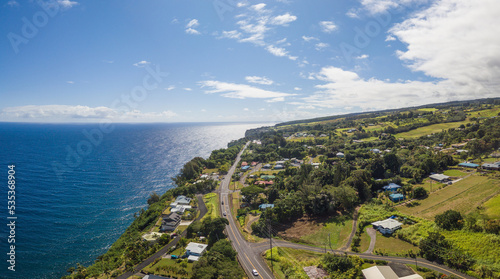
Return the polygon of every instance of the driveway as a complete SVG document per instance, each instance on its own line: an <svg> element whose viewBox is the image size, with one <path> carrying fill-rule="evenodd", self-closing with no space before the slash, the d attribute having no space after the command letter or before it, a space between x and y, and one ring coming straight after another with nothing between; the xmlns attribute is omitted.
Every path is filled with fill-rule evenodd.
<svg viewBox="0 0 500 279"><path fill-rule="evenodd" d="M363 253L367 254L372 254L374 250L376 242L376 230L371 227L370 227L368 228L367 229L367 233L370 237L370 244L368 250Z"/></svg>

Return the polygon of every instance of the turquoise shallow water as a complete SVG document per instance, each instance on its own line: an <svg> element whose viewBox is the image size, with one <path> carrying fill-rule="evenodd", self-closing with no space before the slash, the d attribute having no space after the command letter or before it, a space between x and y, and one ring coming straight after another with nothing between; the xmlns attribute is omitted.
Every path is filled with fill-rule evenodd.
<svg viewBox="0 0 500 279"><path fill-rule="evenodd" d="M98 124L26 124L0 123L0 180L3 185L8 185L8 164L16 164L16 198L16 272L7 271L8 236L7 219L7 186L2 186L0 197L0 217L4 224L0 226L0 278L59 278L65 274L67 269L78 262L86 265L91 264L96 257L106 251L132 221L134 213L146 205L147 198L152 191L162 193L173 186L171 178L176 175L184 163L197 156L207 157L212 150L226 147L228 142L243 137L246 130L263 124L114 124L112 132L100 134Z"/></svg>

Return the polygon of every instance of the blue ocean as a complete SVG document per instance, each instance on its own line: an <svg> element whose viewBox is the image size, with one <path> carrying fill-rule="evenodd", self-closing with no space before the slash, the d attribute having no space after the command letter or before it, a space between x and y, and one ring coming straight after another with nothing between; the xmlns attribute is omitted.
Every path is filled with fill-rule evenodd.
<svg viewBox="0 0 500 279"><path fill-rule="evenodd" d="M0 197L0 217L4 224L0 224L0 278L59 278L66 274L67 269L78 264L90 265L97 256L104 253L133 220L134 213L147 206L146 199L154 191L160 194L174 186L171 178L176 175L184 163L197 156L207 158L212 150L227 147L228 142L243 137L246 130L262 126L264 124L209 124L205 123L159 124L114 124L105 128L97 124L36 124L0 123L0 180L2 185ZM15 218L15 271L8 271L10 246L7 242L10 232L7 225L8 169L8 165L15 165Z"/></svg>

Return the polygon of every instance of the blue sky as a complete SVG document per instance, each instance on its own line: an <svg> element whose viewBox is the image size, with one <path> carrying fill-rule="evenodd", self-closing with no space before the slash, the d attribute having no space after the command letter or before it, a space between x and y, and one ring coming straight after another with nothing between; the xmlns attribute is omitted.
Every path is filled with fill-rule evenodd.
<svg viewBox="0 0 500 279"><path fill-rule="evenodd" d="M379 0L253 1L219 0L200 1L162 0L128 1L58 0L32 1L10 0L1 5L0 76L0 121L55 122L97 122L104 119L119 122L283 121L346 113L413 106L431 103L499 96L500 79L500 4L495 0Z"/></svg>

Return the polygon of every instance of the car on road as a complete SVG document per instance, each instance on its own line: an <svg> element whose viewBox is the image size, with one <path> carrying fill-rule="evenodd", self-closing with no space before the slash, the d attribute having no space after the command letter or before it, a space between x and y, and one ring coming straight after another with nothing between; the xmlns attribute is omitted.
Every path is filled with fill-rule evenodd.
<svg viewBox="0 0 500 279"><path fill-rule="evenodd" d="M254 276L259 276L259 274L256 269L254 269L253 268L252 273Z"/></svg>
<svg viewBox="0 0 500 279"><path fill-rule="evenodd" d="M227 215L226 212L223 212L223 216L225 217Z"/></svg>

